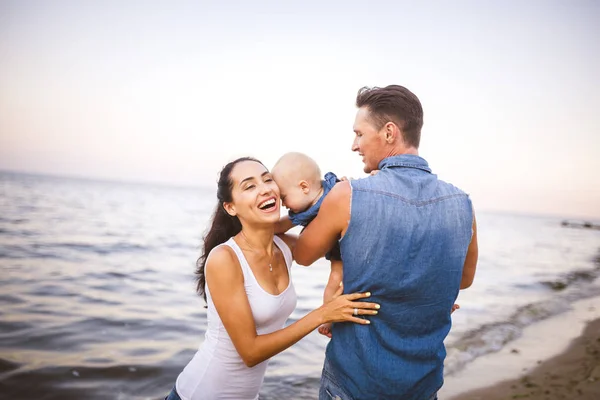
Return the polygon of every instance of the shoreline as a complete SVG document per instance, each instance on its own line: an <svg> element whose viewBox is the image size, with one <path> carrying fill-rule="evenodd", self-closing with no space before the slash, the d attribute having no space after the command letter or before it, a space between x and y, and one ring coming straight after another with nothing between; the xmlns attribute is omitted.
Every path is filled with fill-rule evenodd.
<svg viewBox="0 0 600 400"><path fill-rule="evenodd" d="M439 393L440 398L452 400L515 399L519 398L536 399L600 399L600 296L577 301L571 305L571 310L535 324L525 329L522 336L496 353L480 357L461 371L445 378L445 383Z"/></svg>

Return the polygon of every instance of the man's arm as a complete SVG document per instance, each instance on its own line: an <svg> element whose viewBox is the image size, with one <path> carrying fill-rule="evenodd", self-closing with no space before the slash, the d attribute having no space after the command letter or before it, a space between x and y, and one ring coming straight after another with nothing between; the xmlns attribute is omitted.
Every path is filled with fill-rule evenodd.
<svg viewBox="0 0 600 400"><path fill-rule="evenodd" d="M349 182L338 182L326 196L321 206L317 216L304 230L300 235L294 250L294 258L297 263L301 265L308 266L325 254L346 231L350 217L350 211L351 189Z"/></svg>
<svg viewBox="0 0 600 400"><path fill-rule="evenodd" d="M477 230L476 223L475 214L473 214L473 233L472 237L467 253L463 269L462 277L461 282L460 289L464 289L468 288L472 285L475 275L478 258L478 253Z"/></svg>

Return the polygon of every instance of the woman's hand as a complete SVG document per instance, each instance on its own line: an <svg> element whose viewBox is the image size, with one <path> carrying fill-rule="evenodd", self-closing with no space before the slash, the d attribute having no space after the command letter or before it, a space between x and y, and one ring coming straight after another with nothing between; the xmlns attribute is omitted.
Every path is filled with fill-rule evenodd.
<svg viewBox="0 0 600 400"><path fill-rule="evenodd" d="M322 323L335 322L353 322L361 324L367 324L371 323L368 319L360 318L360 316L373 315L377 315L380 304L357 301L358 300L370 297L370 293L357 293L342 295L343 289L341 283L339 288L331 301L320 307L322 318Z"/></svg>

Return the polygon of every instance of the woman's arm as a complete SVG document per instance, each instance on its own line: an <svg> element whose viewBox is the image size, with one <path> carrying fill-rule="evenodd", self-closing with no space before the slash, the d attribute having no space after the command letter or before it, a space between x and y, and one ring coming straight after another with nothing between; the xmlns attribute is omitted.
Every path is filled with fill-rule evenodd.
<svg viewBox="0 0 600 400"><path fill-rule="evenodd" d="M369 325L370 321L353 315L353 309L359 309L359 315L375 315L379 306L374 303L370 303L352 300L364 299L371 294L359 294L341 295L341 289L338 297L329 303L311 312L296 322L282 329L269 334L258 335L248 299L245 291L243 274L236 258L231 249L225 246L214 248L209 257L206 264L206 277L209 290L216 309L236 349L247 366L252 367L268 359L289 347L295 343L325 322L339 322L346 321Z"/></svg>
<svg viewBox="0 0 600 400"><path fill-rule="evenodd" d="M292 254L292 259L293 257L294 249L296 245L298 238L298 236L294 234L286 233L284 234L278 234L277 236L283 240L289 248Z"/></svg>
<svg viewBox="0 0 600 400"><path fill-rule="evenodd" d="M282 234L293 228L295 226L293 222L290 220L289 216L282 216L279 221L275 223L275 233L278 234Z"/></svg>

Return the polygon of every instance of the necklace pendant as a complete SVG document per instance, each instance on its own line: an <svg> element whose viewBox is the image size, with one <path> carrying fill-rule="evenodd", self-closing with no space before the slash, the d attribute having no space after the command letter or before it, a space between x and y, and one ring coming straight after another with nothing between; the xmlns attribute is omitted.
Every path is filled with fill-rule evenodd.
<svg viewBox="0 0 600 400"><path fill-rule="evenodd" d="M269 270L271 273L273 269L272 268L272 264L269 264Z"/></svg>

